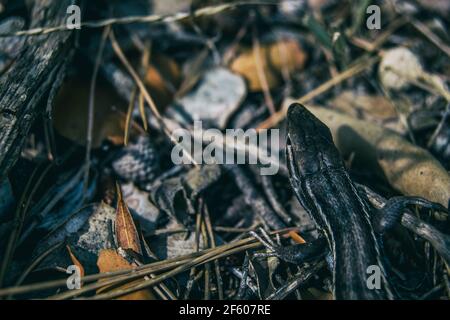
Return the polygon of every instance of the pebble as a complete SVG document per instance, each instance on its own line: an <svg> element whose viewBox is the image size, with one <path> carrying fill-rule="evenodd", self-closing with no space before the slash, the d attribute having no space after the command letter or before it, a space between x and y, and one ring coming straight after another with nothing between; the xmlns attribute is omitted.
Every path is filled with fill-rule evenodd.
<svg viewBox="0 0 450 320"><path fill-rule="evenodd" d="M245 82L241 76L233 73L226 68L216 67L206 72L197 87L188 94L178 100L178 102L191 117L195 120L209 121L214 125L222 129L225 128L227 122L230 117L240 106L246 95L246 87Z"/></svg>

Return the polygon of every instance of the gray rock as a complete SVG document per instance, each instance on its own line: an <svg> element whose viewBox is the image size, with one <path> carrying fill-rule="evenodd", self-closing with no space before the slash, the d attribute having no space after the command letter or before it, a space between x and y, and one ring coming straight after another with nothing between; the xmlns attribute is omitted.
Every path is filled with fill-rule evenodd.
<svg viewBox="0 0 450 320"><path fill-rule="evenodd" d="M114 208L102 202L96 206L85 209L76 214L57 230L44 239L37 247L38 252L34 252L33 256L38 256L43 252L56 243L65 241L70 247L73 253L83 266L87 274L98 272L96 265L99 252L104 249L114 248L114 242L112 228L116 213ZM39 266L36 270L42 270L60 268L64 268L72 264L65 246L61 247L48 256Z"/></svg>
<svg viewBox="0 0 450 320"><path fill-rule="evenodd" d="M238 109L246 95L246 87L245 82L242 77L233 73L226 68L216 67L206 72L198 85L188 94L181 98L177 101L194 120L203 120L210 121L218 127L223 129L230 116Z"/></svg>

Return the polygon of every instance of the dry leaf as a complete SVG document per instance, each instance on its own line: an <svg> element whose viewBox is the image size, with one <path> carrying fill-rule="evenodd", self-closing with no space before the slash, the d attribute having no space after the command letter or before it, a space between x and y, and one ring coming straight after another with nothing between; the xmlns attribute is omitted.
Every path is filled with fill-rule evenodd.
<svg viewBox="0 0 450 320"><path fill-rule="evenodd" d="M305 244L306 242L298 233L294 231L291 231L288 233L289 235L296 243L301 244Z"/></svg>
<svg viewBox="0 0 450 320"><path fill-rule="evenodd" d="M177 89L180 85L181 81L181 71L178 65L174 60L162 55L154 55L151 60L152 60L147 70L145 77L144 82L148 87L149 92L158 107L162 108L168 105L172 100Z"/></svg>
<svg viewBox="0 0 450 320"><path fill-rule="evenodd" d="M84 277L85 273L84 267L83 266L72 252L70 248L71 247L67 245L66 247L68 251L70 257L73 264L79 268L80 272L80 276L83 277Z"/></svg>
<svg viewBox="0 0 450 320"><path fill-rule="evenodd" d="M397 118L395 108L391 102L385 97L376 95L364 95L356 94L352 91L344 91L331 101L331 105L335 108L355 117L362 115L364 119L370 119L382 121L394 118Z"/></svg>
<svg viewBox="0 0 450 320"><path fill-rule="evenodd" d="M306 53L300 46L298 42L292 39L288 39L276 42L268 48L269 52L269 59L272 69L280 73L282 73L283 68L286 68L289 73L292 73L298 70L302 69L305 64L307 57Z"/></svg>
<svg viewBox="0 0 450 320"><path fill-rule="evenodd" d="M269 45L261 46L259 51L260 55L260 59L256 59L255 49L245 49L237 58L233 60L230 67L232 71L241 75L247 80L250 91L262 91L262 85L258 73L258 60L261 62L261 67L264 72L268 85L270 89L277 87L281 84L281 75L284 69L290 73L303 68L306 60L306 54L302 49L297 41L289 39L279 41Z"/></svg>
<svg viewBox="0 0 450 320"><path fill-rule="evenodd" d="M99 252L100 253L97 261L97 265L100 273L112 272L124 270L130 270L136 268L114 250L110 249L106 249ZM142 290L117 298L120 300L154 300L155 298L151 291L147 290ZM142 280L137 280L124 285L119 287L120 289L124 289L129 287L141 281ZM110 287L98 289L97 293L103 292L111 288ZM101 282L102 278L98 281Z"/></svg>
<svg viewBox="0 0 450 320"><path fill-rule="evenodd" d="M255 58L255 54L253 50L246 50L232 62L230 67L232 71L243 76L247 80L248 86L250 91L262 91L262 87L263 88L258 75L257 63ZM260 57L261 64L261 68L263 71L267 80L268 85L270 89L280 86L280 76L273 71L270 67L267 61L267 50L262 47L260 51L261 59Z"/></svg>
<svg viewBox="0 0 450 320"><path fill-rule="evenodd" d="M310 294L314 297L315 300L334 300L333 294L329 292L322 291L315 288L309 288L308 290Z"/></svg>
<svg viewBox="0 0 450 320"><path fill-rule="evenodd" d="M394 106L387 98L377 95L356 94L355 92L348 90L349 91L344 91L332 100L330 104L333 108L341 111L354 117L376 123L393 130L401 134L403 134L405 130L400 121Z"/></svg>
<svg viewBox="0 0 450 320"><path fill-rule="evenodd" d="M160 215L160 211L149 199L149 193L141 190L132 183L124 184L122 186L124 200L128 206L138 216L134 216L139 220L140 227L147 232L151 232L155 230L157 226L158 219Z"/></svg>
<svg viewBox="0 0 450 320"><path fill-rule="evenodd" d="M430 200L438 202L447 207L450 196L450 179L448 174L435 158L425 150L409 143L401 137L394 135L383 135L377 142L375 146L377 151L377 160L391 185L400 191L407 195L419 195Z"/></svg>
<svg viewBox="0 0 450 320"><path fill-rule="evenodd" d="M97 262L97 265L100 273L113 272L125 270L130 270L136 268L114 250L112 249L105 249L100 251Z"/></svg>
<svg viewBox="0 0 450 320"><path fill-rule="evenodd" d="M129 249L141 255L142 255L142 251L140 243L139 235L135 225L133 219L127 206L123 199L122 193L119 185L117 183L117 207L116 211L115 232L118 246L124 249Z"/></svg>
<svg viewBox="0 0 450 320"><path fill-rule="evenodd" d="M78 78L69 80L61 89L55 101L54 114L53 112L54 119L53 123L57 132L66 138L81 145L86 145L86 136L88 120L89 90L89 80ZM94 114L93 139L92 144L93 148L97 148L101 145L102 141L108 138L118 143L123 142L123 136L125 125L125 117L113 109L126 110L125 104L112 89L103 84L99 80L97 84L97 89L95 95L95 110Z"/></svg>
<svg viewBox="0 0 450 320"><path fill-rule="evenodd" d="M73 253L76 254L76 258L84 267L85 274L91 274L96 272L96 258L99 254L100 250L113 247L110 224L115 218L115 209L102 202L97 204L86 207L73 214L67 221L51 230L50 233L39 242L32 254L33 259L41 255L51 247L61 242L65 242L70 246ZM67 262L67 256L58 254L55 251L55 255L51 255L40 264L37 270L44 270L58 266L63 265Z"/></svg>
<svg viewBox="0 0 450 320"><path fill-rule="evenodd" d="M209 54L209 50L210 49L206 48L192 58L186 61L183 66L182 77L182 81L175 96L177 98L185 96L198 82L206 69L206 64L207 58Z"/></svg>

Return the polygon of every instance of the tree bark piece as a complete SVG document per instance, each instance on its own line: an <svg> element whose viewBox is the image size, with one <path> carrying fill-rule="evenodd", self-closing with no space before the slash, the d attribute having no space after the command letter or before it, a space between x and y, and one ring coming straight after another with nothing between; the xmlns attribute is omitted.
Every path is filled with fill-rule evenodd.
<svg viewBox="0 0 450 320"><path fill-rule="evenodd" d="M0 180L4 178L17 159L32 124L41 110L45 96L54 87L60 73L64 71L69 56L71 31L63 31L40 36L32 36L27 39L23 50L10 67L0 79L0 128L1 132L0 149ZM73 0L41 0L35 2L31 13L30 28L60 25L65 23L67 7L72 4Z"/></svg>

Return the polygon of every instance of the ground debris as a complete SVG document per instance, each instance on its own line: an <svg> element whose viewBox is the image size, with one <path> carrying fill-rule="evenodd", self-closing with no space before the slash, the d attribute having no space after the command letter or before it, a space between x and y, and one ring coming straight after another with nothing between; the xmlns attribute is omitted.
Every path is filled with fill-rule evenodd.
<svg viewBox="0 0 450 320"><path fill-rule="evenodd" d="M93 0L82 7L79 27L67 29L68 5L81 5L81 1L64 0L0 1L0 299L50 299L205 300L315 300L360 297L408 299L449 299L449 215L450 185L450 62L448 1L337 1L333 0L277 1ZM379 264L383 290L368 293L365 266ZM186 303L183 313L209 312ZM78 278L79 289L73 291L66 280Z"/></svg>

